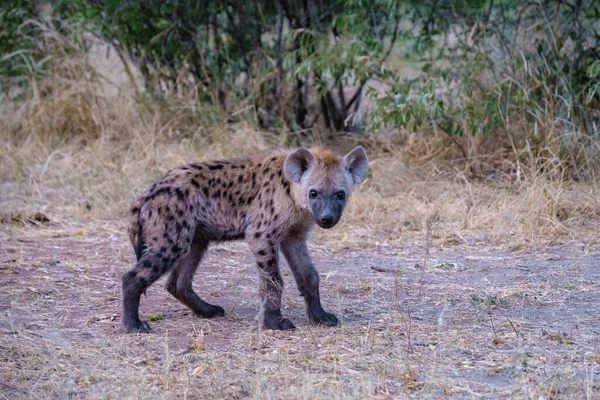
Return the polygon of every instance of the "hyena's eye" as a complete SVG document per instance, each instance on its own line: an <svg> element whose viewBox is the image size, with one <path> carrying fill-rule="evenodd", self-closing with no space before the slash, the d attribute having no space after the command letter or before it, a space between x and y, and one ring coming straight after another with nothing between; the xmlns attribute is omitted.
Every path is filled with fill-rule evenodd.
<svg viewBox="0 0 600 400"><path fill-rule="evenodd" d="M309 195L310 198L313 199L317 198L318 194L316 190L312 189L314 190L310 190Z"/></svg>
<svg viewBox="0 0 600 400"><path fill-rule="evenodd" d="M343 191L339 191L337 194L338 199L341 200L345 200L346 196L345 192Z"/></svg>

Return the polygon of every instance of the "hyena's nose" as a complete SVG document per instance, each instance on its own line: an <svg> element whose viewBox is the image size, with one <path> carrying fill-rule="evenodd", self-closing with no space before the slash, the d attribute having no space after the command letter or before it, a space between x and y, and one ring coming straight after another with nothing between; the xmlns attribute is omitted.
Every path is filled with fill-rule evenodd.
<svg viewBox="0 0 600 400"><path fill-rule="evenodd" d="M320 221L324 224L329 225L327 224L332 224L334 221L334 216L331 214L320 215Z"/></svg>

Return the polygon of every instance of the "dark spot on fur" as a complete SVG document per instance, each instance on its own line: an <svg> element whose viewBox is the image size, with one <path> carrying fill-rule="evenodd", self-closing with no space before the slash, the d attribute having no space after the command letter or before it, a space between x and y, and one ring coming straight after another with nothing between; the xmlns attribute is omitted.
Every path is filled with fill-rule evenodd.
<svg viewBox="0 0 600 400"><path fill-rule="evenodd" d="M278 172L278 176L280 176L281 178L282 174L282 170L280 169Z"/></svg>
<svg viewBox="0 0 600 400"><path fill-rule="evenodd" d="M207 167L211 170L218 170L223 169L223 165L222 164L219 164L215 165L210 165Z"/></svg>
<svg viewBox="0 0 600 400"><path fill-rule="evenodd" d="M226 186L229 188L231 188L233 185L233 181L230 181L228 185Z"/></svg>
<svg viewBox="0 0 600 400"><path fill-rule="evenodd" d="M265 256L267 254L266 250L262 249L257 252L260 256Z"/></svg>
<svg viewBox="0 0 600 400"><path fill-rule="evenodd" d="M257 232L254 234L254 238L257 239L259 239L261 237L262 233L261 232Z"/></svg>
<svg viewBox="0 0 600 400"><path fill-rule="evenodd" d="M171 249L173 254L178 254L182 251L182 247L181 249L178 245L173 245Z"/></svg>
<svg viewBox="0 0 600 400"><path fill-rule="evenodd" d="M178 211L177 213L179 217L183 217L184 215L184 211L182 210L178 210Z"/></svg>
<svg viewBox="0 0 600 400"><path fill-rule="evenodd" d="M180 167L180 170L185 171L189 170L189 168L184 166L185 167Z"/></svg>
<svg viewBox="0 0 600 400"><path fill-rule="evenodd" d="M267 262L268 266L273 267L275 265L276 259L274 258L270 258Z"/></svg>
<svg viewBox="0 0 600 400"><path fill-rule="evenodd" d="M209 196L209 191L207 187L205 187L203 188L203 192L206 198L207 197Z"/></svg>
<svg viewBox="0 0 600 400"><path fill-rule="evenodd" d="M238 178L238 183L242 183L243 181L243 175L239 175Z"/></svg>
<svg viewBox="0 0 600 400"><path fill-rule="evenodd" d="M202 166L195 164L191 164L190 167L201 171L202 170L203 170Z"/></svg>
<svg viewBox="0 0 600 400"><path fill-rule="evenodd" d="M139 212L139 208L138 207L134 207L131 209L131 213L134 214L138 213Z"/></svg>
<svg viewBox="0 0 600 400"><path fill-rule="evenodd" d="M259 269L263 269L264 268L264 264L261 262L257 262L257 265Z"/></svg>
<svg viewBox="0 0 600 400"><path fill-rule="evenodd" d="M277 222L278 216L276 213L273 217L273 221L275 222L276 220Z"/></svg>
<svg viewBox="0 0 600 400"><path fill-rule="evenodd" d="M262 221L259 221L257 225L257 228L260 228L262 225Z"/></svg>
<svg viewBox="0 0 600 400"><path fill-rule="evenodd" d="M146 260L141 263L141 267L146 268L151 268L152 266L152 262L148 260Z"/></svg>
<svg viewBox="0 0 600 400"><path fill-rule="evenodd" d="M273 180L275 177L275 173L274 172L270 174L270 180Z"/></svg>
<svg viewBox="0 0 600 400"><path fill-rule="evenodd" d="M212 198L213 196L213 199L217 199L220 198L221 194L221 192L222 191L218 190L213 194Z"/></svg>

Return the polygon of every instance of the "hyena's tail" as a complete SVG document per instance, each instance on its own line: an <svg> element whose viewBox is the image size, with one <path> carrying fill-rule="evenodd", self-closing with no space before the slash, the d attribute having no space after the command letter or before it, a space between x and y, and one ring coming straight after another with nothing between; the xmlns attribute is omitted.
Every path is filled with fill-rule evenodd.
<svg viewBox="0 0 600 400"><path fill-rule="evenodd" d="M136 200L132 206L130 210L130 224L128 232L130 240L135 252L137 260L141 258L143 250L144 245L142 237L142 227L139 221L140 210L142 205L140 200Z"/></svg>

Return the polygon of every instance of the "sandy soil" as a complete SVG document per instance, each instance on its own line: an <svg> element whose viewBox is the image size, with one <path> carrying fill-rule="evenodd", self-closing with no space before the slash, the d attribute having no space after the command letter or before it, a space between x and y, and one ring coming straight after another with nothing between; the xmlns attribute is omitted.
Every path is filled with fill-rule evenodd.
<svg viewBox="0 0 600 400"><path fill-rule="evenodd" d="M336 313L344 323L335 329L309 326L303 304L287 267L283 266L285 285L284 312L299 328L292 332L259 331L254 317L258 308L256 273L250 254L243 242L214 245L195 278L195 289L207 301L225 308L227 317L211 320L199 319L163 290L164 279L150 288L140 307L143 319L154 318L150 335L126 335L120 332L120 275L130 268L135 258L119 221L107 220L83 223L75 222L20 226L0 224L0 398L308 398L507 398L600 398L600 248L577 242L556 243L537 248L492 246L475 234L457 242L423 241L386 242L383 238L360 243L340 242L318 234L310 247L322 278L322 299L326 309Z"/></svg>

